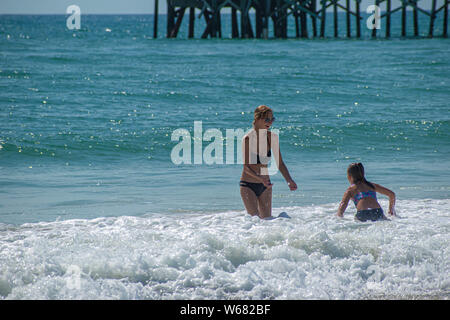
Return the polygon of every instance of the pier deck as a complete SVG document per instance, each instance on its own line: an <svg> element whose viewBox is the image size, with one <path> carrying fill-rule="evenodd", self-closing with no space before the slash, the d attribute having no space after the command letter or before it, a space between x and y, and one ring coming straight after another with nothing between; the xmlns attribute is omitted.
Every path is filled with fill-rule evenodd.
<svg viewBox="0 0 450 320"><path fill-rule="evenodd" d="M189 12L189 25L188 38L194 38L194 25L196 19L205 19L206 26L202 33L201 38L222 38L221 10L225 8L231 8L231 38L269 38L269 24L273 23L273 38L288 38L288 16L292 15L295 22L295 38L325 37L326 20L326 9L332 7L334 37L338 37L338 8L345 12L346 37L361 37L361 27L366 28L366 22L361 15L361 0L165 0L167 4L167 27L166 38L176 38L186 12ZM429 16L428 37L436 36L434 32L435 21L438 14L443 14L443 24L442 33L437 36L448 37L448 8L450 0L431 0L430 8L420 7L421 0L399 0L401 4L397 7L392 6L391 0L373 0L373 4L381 8L384 12L380 15L380 22L385 24L385 38L391 37L391 16L400 10L401 17L401 36L405 37L407 33L407 7L411 8L412 14L412 33L415 37L419 36L418 14ZM155 11L154 30L154 38L157 37L158 30L159 0L154 0ZM250 18L249 10L254 10L254 23ZM371 32L372 37L377 37L377 29L373 28ZM312 30L308 30L307 19L311 19Z"/></svg>

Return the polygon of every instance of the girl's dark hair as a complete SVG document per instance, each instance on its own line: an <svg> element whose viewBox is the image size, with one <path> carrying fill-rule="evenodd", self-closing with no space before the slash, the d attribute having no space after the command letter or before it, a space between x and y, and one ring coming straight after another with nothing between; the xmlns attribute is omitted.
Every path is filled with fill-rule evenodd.
<svg viewBox="0 0 450 320"><path fill-rule="evenodd" d="M350 164L347 170L347 173L352 177L355 184L360 182L366 184L370 187L374 189L375 189L375 186L370 182L365 179L364 174L364 168L362 164L363 163L354 163Z"/></svg>

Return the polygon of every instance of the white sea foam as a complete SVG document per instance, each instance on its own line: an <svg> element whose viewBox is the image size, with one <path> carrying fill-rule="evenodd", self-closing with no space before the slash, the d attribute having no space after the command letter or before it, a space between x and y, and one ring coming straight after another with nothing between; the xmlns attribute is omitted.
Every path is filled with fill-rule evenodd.
<svg viewBox="0 0 450 320"><path fill-rule="evenodd" d="M287 211L292 218L266 221L246 215L243 211L203 214L149 214L143 217L124 216L89 220L73 220L28 224L18 226L0 225L0 298L5 299L316 299L439 298L448 299L450 291L449 233L450 229L450 200L399 200L396 211L402 217L375 223L355 222L349 208L344 219L339 219L334 216L338 204L304 207L276 208L275 213ZM384 209L388 203L382 202Z"/></svg>

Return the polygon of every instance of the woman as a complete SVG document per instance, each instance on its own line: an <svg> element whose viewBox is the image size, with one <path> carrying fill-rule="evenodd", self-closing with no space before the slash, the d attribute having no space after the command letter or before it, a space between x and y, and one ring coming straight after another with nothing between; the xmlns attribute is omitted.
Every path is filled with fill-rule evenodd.
<svg viewBox="0 0 450 320"><path fill-rule="evenodd" d="M372 221L381 220L387 220L382 209L377 200L376 192L380 193L389 197L389 208L388 212L391 216L395 216L395 209L394 209L396 197L394 192L378 184L367 181L365 178L364 168L362 163L351 163L347 169L347 176L350 186L345 192L339 207L337 214L338 217L342 217L347 207L349 201L353 199L357 212L354 219L364 222L368 220Z"/></svg>
<svg viewBox="0 0 450 320"><path fill-rule="evenodd" d="M270 131L269 129L274 120L272 109L262 104L255 109L254 114L253 129L243 137L243 169L240 184L240 193L246 209L251 216L257 215L261 218L267 218L271 217L272 205L272 185L267 168L267 164L272 155L271 150L271 146L273 146L274 155L278 168L287 182L291 191L297 190L297 186L291 177L282 159L281 153L278 147L278 136Z"/></svg>

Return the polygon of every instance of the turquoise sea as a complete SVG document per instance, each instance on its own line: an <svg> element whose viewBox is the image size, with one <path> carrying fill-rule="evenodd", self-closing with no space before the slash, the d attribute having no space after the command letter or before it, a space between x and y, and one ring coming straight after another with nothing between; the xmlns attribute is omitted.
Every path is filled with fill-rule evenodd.
<svg viewBox="0 0 450 320"><path fill-rule="evenodd" d="M82 16L80 31L66 29L66 16L26 16L2 15L0 25L0 299L30 299L178 299L252 299L445 298L450 297L450 172L450 39L399 38L399 18L393 22L392 39L370 39L370 31L363 27L362 39L346 39L344 24L339 39L332 38L332 23L328 27L326 39L229 39L229 18L223 24L224 39L198 39L203 29L196 26L196 39L187 39L187 24L183 26L177 39L164 39L165 16L160 17L160 37L154 40L152 15ZM224 160L227 146L226 129L251 129L254 108L262 104L272 107L276 119L272 128L279 130L281 154L299 189L291 193L280 173L273 176L273 213L288 211L293 219L264 221L246 216L239 192L241 164L174 164L170 153L178 142L171 139L175 129L187 129L194 138L194 121L201 121L203 130L217 129L223 134ZM343 221L333 217L347 185L346 168L351 162L363 162L367 179L385 186L396 192L398 217L390 222L366 224L353 221L354 207L350 203ZM428 19L420 18L420 35L428 34ZM438 16L435 33L442 33L442 21ZM381 205L387 211L387 197L379 196ZM203 151L212 142L203 140ZM289 36L295 34L292 22Z"/></svg>

